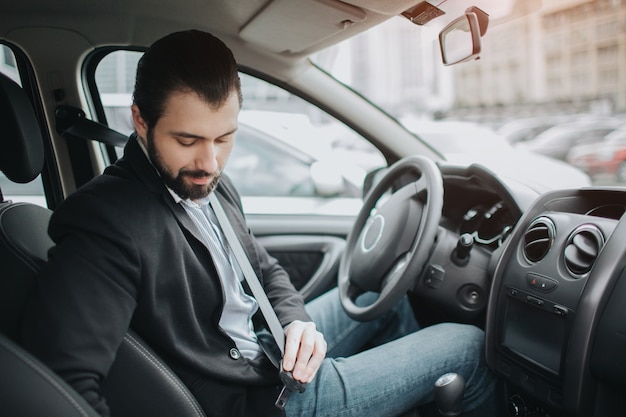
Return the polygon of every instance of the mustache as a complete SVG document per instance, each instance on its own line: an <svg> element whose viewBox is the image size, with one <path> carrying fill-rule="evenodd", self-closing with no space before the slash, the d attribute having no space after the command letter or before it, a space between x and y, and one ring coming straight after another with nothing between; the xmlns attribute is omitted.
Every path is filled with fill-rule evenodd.
<svg viewBox="0 0 626 417"><path fill-rule="evenodd" d="M221 171L210 173L203 170L182 170L184 171L180 171L179 175L187 176L195 178L199 178L212 177L212 176L216 177L220 175Z"/></svg>

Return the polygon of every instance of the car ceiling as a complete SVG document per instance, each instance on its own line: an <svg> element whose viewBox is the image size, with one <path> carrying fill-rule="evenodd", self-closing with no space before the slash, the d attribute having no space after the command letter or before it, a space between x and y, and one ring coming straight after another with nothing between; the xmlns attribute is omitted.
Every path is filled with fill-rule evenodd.
<svg viewBox="0 0 626 417"><path fill-rule="evenodd" d="M171 27L179 26L204 28L222 36L265 44L272 42L275 38L268 39L269 34L259 36L258 30L253 31L260 23L269 21L277 24L276 30L291 33L289 37L282 36L285 42L289 41L289 50L299 53L316 49L387 19L415 3L415 0L400 0L374 2L370 0L363 3L384 3L387 14L374 11L366 11L350 4L331 0L200 0L73 0L58 2L43 0L24 0L2 5L1 27L8 29L4 34L8 38L11 30L25 27L58 25L67 28L74 28L96 45L113 41L144 45L150 43L163 33L155 33L155 23L162 22L165 31L169 31ZM339 27L347 11L365 18L355 27ZM89 18L96 15L99 22L104 22L104 17L108 16L110 24L93 26L94 20ZM252 34L246 39L239 38L243 29ZM312 24L307 22L316 22L315 33ZM324 18L328 24L319 25ZM273 49L281 49L281 45L275 45ZM298 16L297 10L306 11ZM311 47L313 42L317 48Z"/></svg>
<svg viewBox="0 0 626 417"><path fill-rule="evenodd" d="M4 32L2 36L10 40L12 31L26 28L59 26L80 33L94 46L119 44L143 46L150 44L159 37L174 30L187 29L191 26L207 30L235 42L280 55L287 60L296 60L366 30L423 2L418 0L200 0L68 0L53 2L48 0L22 0L4 3L0 7L0 26ZM503 0L428 0L448 13L442 18L436 18L439 25L463 13L464 9L471 5L483 6L488 10L497 4L508 3ZM97 20L90 17L97 16Z"/></svg>

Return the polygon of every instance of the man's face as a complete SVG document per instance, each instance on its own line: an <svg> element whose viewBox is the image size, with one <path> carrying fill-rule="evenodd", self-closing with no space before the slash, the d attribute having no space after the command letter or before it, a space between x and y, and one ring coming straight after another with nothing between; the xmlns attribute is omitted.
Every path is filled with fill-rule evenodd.
<svg viewBox="0 0 626 417"><path fill-rule="evenodd" d="M207 196L215 187L232 149L234 142L240 105L237 93L233 92L221 108L213 108L204 101L194 92L174 92L166 101L163 115L152 129L148 129L136 106L133 106L133 119L137 133L146 140L145 144L152 162L166 184L183 199L197 200Z"/></svg>

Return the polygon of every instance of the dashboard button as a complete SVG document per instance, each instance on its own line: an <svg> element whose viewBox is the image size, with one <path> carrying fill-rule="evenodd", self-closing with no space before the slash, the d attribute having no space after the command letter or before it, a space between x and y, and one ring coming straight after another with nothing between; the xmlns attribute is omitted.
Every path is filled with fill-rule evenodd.
<svg viewBox="0 0 626 417"><path fill-rule="evenodd" d="M531 296L527 296L526 299L526 301L530 303L538 306L542 306L544 305L544 301L538 298Z"/></svg>
<svg viewBox="0 0 626 417"><path fill-rule="evenodd" d="M528 285L532 288L540 291L547 292L552 291L558 285L557 281L549 278L534 274L530 273L526 276L527 285Z"/></svg>
<svg viewBox="0 0 626 417"><path fill-rule="evenodd" d="M562 306L558 305L554 305L553 308L553 313L554 313L560 316L565 316L568 314L568 310L567 307Z"/></svg>
<svg viewBox="0 0 626 417"><path fill-rule="evenodd" d="M440 265L432 264L429 265L425 275L424 281L427 286L436 289L440 287L444 279L445 271Z"/></svg>

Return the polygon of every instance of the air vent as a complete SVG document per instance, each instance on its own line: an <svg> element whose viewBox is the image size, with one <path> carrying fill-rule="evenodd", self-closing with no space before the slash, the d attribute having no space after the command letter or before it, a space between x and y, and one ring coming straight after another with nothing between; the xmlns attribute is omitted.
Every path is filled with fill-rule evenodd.
<svg viewBox="0 0 626 417"><path fill-rule="evenodd" d="M555 230L553 222L548 217L539 217L530 224L524 236L524 246L523 251L527 260L534 263L538 262L546 256L550 249L554 240Z"/></svg>
<svg viewBox="0 0 626 417"><path fill-rule="evenodd" d="M604 239L602 234L598 228L592 225L583 225L576 229L570 237L564 251L564 261L567 268L574 276L579 277L583 276L590 271L604 243Z"/></svg>

